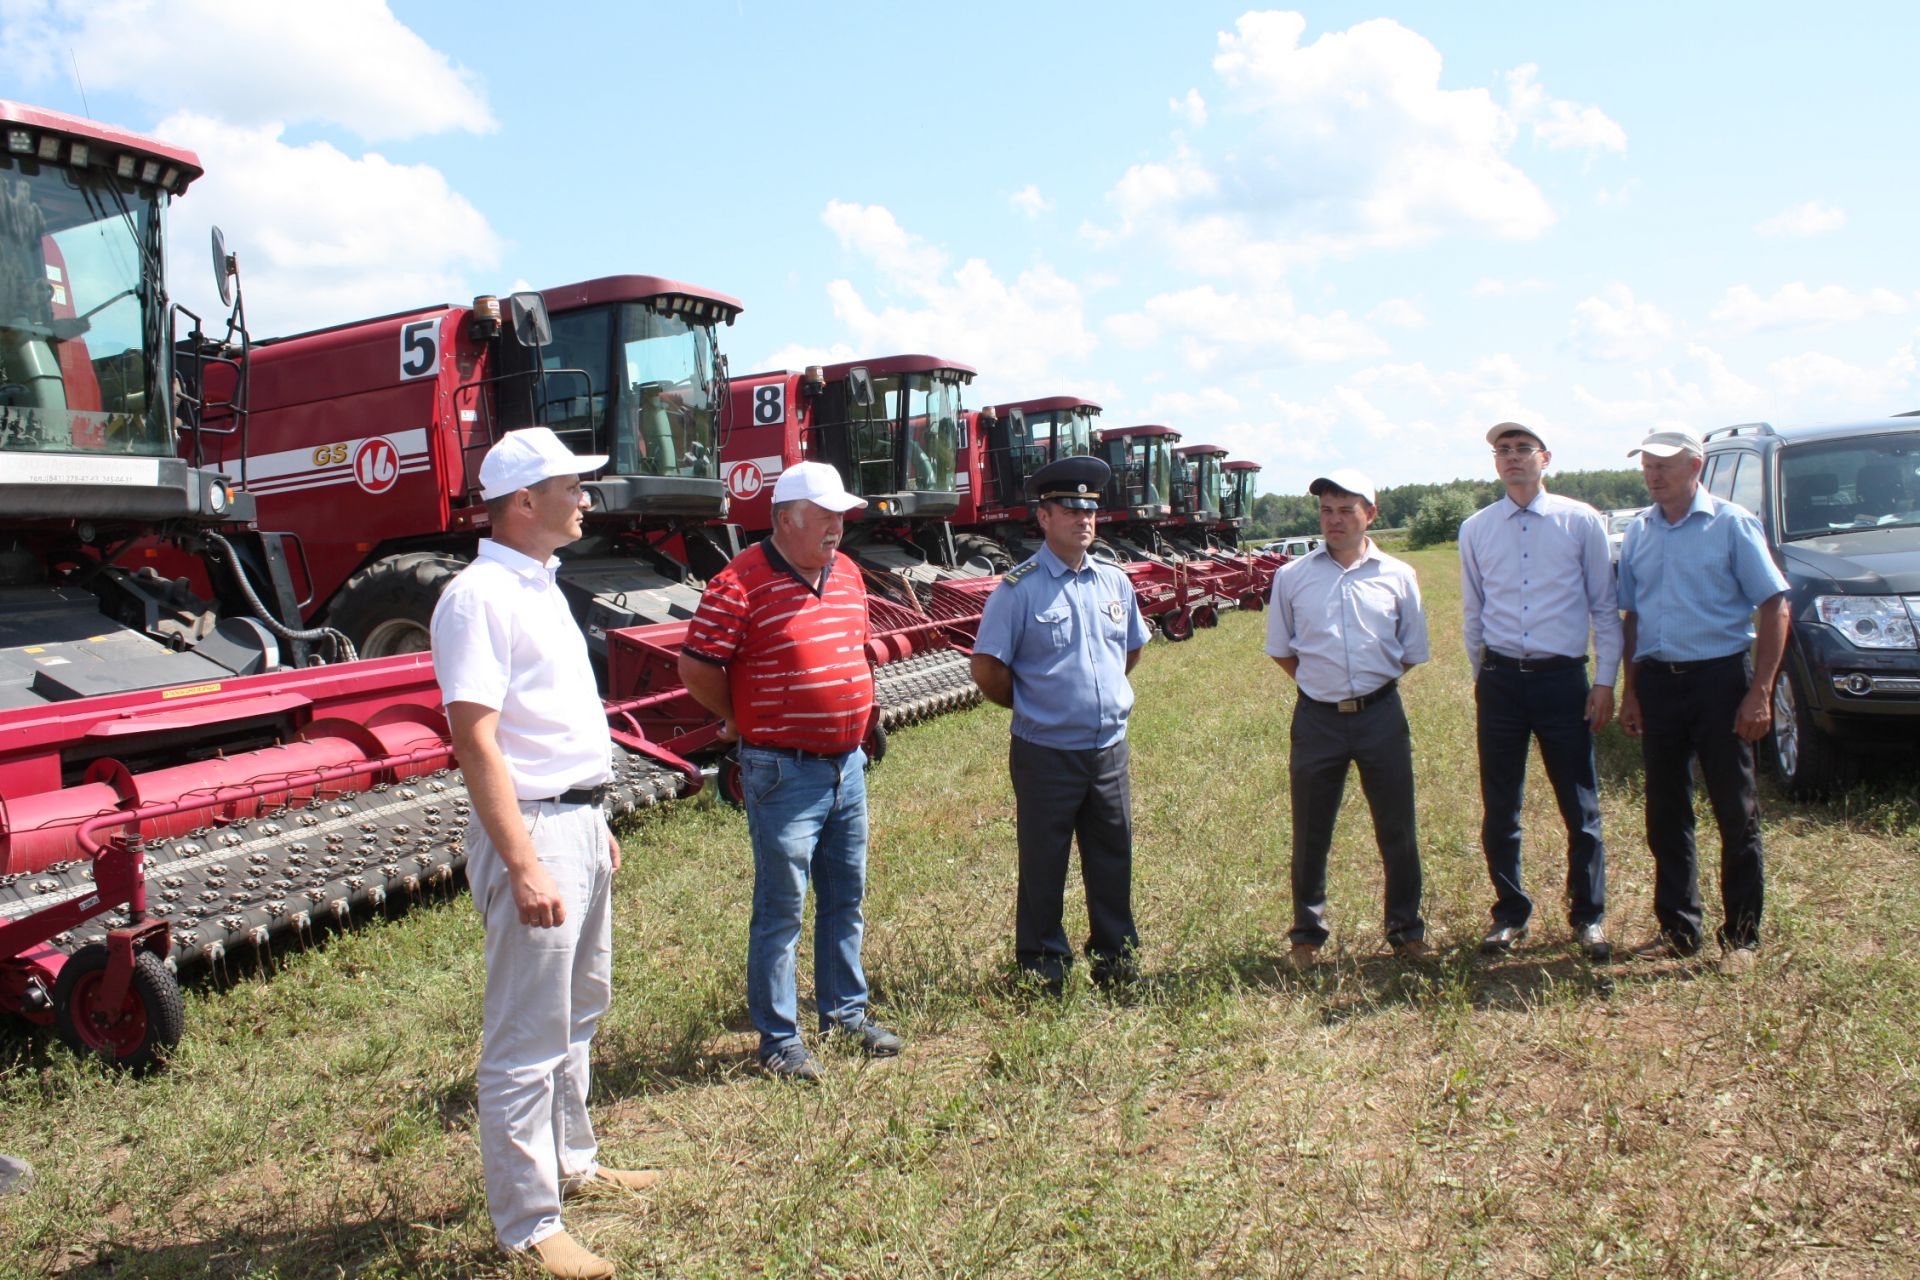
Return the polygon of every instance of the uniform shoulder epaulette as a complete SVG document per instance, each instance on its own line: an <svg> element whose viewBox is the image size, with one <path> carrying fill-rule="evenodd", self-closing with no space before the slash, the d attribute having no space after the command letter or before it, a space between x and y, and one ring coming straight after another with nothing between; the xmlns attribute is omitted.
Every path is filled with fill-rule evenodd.
<svg viewBox="0 0 1920 1280"><path fill-rule="evenodd" d="M1015 584L1028 575L1036 568L1039 562L1037 557L1033 557L1008 571L1003 577L1003 582L1010 585Z"/></svg>

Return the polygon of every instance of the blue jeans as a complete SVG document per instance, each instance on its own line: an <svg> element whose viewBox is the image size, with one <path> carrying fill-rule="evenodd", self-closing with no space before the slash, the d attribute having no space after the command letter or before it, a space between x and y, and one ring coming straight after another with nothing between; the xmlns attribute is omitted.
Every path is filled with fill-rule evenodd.
<svg viewBox="0 0 1920 1280"><path fill-rule="evenodd" d="M836 761L743 744L738 752L756 870L747 962L748 1009L764 1055L801 1041L797 1024L796 957L806 891L811 878L816 898L814 953L816 1000L822 1032L835 1025L859 1026L865 1019L869 992L860 959L864 926L862 907L868 834L863 752L857 748Z"/></svg>
<svg viewBox="0 0 1920 1280"><path fill-rule="evenodd" d="M1566 889L1569 924L1574 928L1601 921L1605 913L1605 854L1598 801L1594 740L1584 717L1589 685L1584 665L1529 672L1487 665L1476 678L1477 733L1483 807L1482 843L1495 895L1491 916L1497 925L1525 926L1529 921L1534 902L1521 885L1521 818L1529 740L1537 740L1568 838Z"/></svg>

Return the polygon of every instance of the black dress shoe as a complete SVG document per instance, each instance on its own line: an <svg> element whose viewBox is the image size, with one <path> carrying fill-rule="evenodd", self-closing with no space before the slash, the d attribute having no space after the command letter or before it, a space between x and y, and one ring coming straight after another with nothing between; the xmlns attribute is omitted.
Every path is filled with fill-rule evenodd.
<svg viewBox="0 0 1920 1280"><path fill-rule="evenodd" d="M1480 944L1480 951L1484 954L1506 954L1528 936L1528 925L1501 924L1496 922L1484 935Z"/></svg>
<svg viewBox="0 0 1920 1280"><path fill-rule="evenodd" d="M1577 927L1574 934L1574 942L1581 954L1591 963L1602 964L1610 962L1612 958L1612 945L1606 936L1603 925L1596 921Z"/></svg>

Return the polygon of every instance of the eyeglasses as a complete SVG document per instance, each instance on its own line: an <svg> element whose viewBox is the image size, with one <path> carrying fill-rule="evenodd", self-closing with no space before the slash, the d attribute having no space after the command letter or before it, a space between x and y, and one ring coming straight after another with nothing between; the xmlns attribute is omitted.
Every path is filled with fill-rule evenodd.
<svg viewBox="0 0 1920 1280"><path fill-rule="evenodd" d="M1543 451L1537 446L1525 443L1512 445L1502 444L1494 447L1493 452L1498 457L1528 457Z"/></svg>

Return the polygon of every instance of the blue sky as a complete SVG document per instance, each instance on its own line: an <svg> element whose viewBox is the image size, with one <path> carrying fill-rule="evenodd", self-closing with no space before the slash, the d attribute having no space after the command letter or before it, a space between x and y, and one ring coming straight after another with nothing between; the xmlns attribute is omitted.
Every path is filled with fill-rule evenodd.
<svg viewBox="0 0 1920 1280"><path fill-rule="evenodd" d="M217 221L242 257L252 328L262 336L432 302L629 271L677 277L737 296L748 310L723 339L735 370L926 349L979 367L969 404L1070 392L1102 401L1107 425L1160 421L1264 464L1263 489L1293 493L1331 466L1358 465L1381 484L1492 474L1480 433L1506 417L1538 425L1563 469L1614 465L1649 426L1843 419L1920 408L1920 287L1910 229L1916 182L1905 79L1920 20L1911 6L1330 4L1295 10L1204 4L553 4L223 4L210 0L0 0L8 96L129 126L197 149L209 173L175 208L174 293L194 305L211 301L204 229Z"/></svg>

